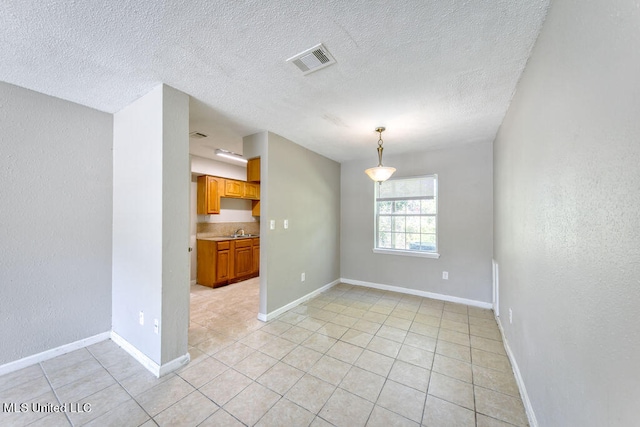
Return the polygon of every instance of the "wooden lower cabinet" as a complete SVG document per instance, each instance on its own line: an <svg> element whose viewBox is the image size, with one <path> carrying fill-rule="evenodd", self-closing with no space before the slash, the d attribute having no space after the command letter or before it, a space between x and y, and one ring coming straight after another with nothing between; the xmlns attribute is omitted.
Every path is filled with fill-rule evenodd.
<svg viewBox="0 0 640 427"><path fill-rule="evenodd" d="M230 244L229 240L224 242L217 242L217 248L215 256L215 271L216 284L220 283L224 283L229 280L230 276L230 259L231 255L230 248Z"/></svg>
<svg viewBox="0 0 640 427"><path fill-rule="evenodd" d="M254 238L252 247L253 251L253 260L252 258L253 264L253 272L257 275L259 274L260 256L260 239L258 238Z"/></svg>
<svg viewBox="0 0 640 427"><path fill-rule="evenodd" d="M259 272L259 238L224 240L220 241L197 239L197 283L209 287L216 287L258 276ZM257 261L256 258L255 244L257 248Z"/></svg>
<svg viewBox="0 0 640 427"><path fill-rule="evenodd" d="M252 248L252 239L244 239L240 240L235 240L235 254L234 277L240 277L247 276L251 274L253 269L252 257L253 253Z"/></svg>

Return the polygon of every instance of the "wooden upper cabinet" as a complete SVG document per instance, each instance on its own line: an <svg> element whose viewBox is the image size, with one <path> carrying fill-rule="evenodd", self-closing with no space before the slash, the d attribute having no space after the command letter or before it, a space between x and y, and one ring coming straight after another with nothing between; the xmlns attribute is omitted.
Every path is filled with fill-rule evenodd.
<svg viewBox="0 0 640 427"><path fill-rule="evenodd" d="M247 199L257 201L260 199L260 184L205 175L197 177L197 215L220 214L220 197ZM252 208L255 209L255 202Z"/></svg>
<svg viewBox="0 0 640 427"><path fill-rule="evenodd" d="M247 182L260 182L260 157L252 159L249 159L247 165Z"/></svg>
<svg viewBox="0 0 640 427"><path fill-rule="evenodd" d="M244 183L244 198L254 200L259 200L260 198L260 185L258 184L252 183L246 182L248 183Z"/></svg>
<svg viewBox="0 0 640 427"><path fill-rule="evenodd" d="M245 192L244 186L245 182L227 179L224 179L224 186L223 197L233 197L242 198L244 195L244 190Z"/></svg>
<svg viewBox="0 0 640 427"><path fill-rule="evenodd" d="M221 193L221 197L238 198L257 200L259 199L260 185L256 183L249 183L247 182L229 179L222 179L223 183Z"/></svg>
<svg viewBox="0 0 640 427"><path fill-rule="evenodd" d="M197 214L201 215L216 214L220 213L219 179L211 176L199 176L197 179Z"/></svg>

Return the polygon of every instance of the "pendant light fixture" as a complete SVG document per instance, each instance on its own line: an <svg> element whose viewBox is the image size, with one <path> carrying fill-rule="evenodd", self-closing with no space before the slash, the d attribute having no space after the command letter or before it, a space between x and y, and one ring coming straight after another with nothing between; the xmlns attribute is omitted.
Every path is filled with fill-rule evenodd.
<svg viewBox="0 0 640 427"><path fill-rule="evenodd" d="M384 167L382 164L383 145L383 141L381 136L383 131L385 131L385 127L379 127L374 130L379 133L379 137L377 151L378 151L379 163L377 167L370 168L365 170L365 173L374 181L380 184L390 178L392 174L397 170L392 167Z"/></svg>

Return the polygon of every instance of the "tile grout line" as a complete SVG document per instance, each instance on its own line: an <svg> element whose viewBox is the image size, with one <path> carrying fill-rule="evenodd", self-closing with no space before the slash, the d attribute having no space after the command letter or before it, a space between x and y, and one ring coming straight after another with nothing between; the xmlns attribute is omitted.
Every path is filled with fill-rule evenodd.
<svg viewBox="0 0 640 427"><path fill-rule="evenodd" d="M155 423L152 416L148 412L126 388L109 370L95 355L88 346L87 349L91 355L100 365L114 380L130 397L145 413L149 418L151 420ZM88 421L92 421L106 414L111 411L106 412ZM107 387L94 393L91 396L107 388ZM124 380L136 374L133 374L123 379Z"/></svg>
<svg viewBox="0 0 640 427"><path fill-rule="evenodd" d="M53 386L45 369L43 365L42 366L43 361L38 363L43 373L43 375L47 381L51 390L59 404L61 404L61 401L56 390ZM65 417L67 420L70 426L74 425L71 420L67 412L65 410ZM41 419L35 421L40 421L44 417L43 416Z"/></svg>

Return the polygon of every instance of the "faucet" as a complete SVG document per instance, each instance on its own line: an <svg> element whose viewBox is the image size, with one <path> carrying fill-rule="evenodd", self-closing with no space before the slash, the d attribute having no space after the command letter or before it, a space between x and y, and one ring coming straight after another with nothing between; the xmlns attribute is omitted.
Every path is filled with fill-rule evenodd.
<svg viewBox="0 0 640 427"><path fill-rule="evenodd" d="M234 236L241 236L245 234L245 233L244 229L239 229L234 232Z"/></svg>

